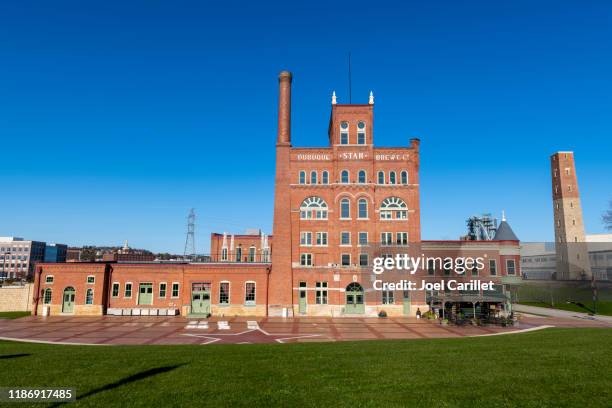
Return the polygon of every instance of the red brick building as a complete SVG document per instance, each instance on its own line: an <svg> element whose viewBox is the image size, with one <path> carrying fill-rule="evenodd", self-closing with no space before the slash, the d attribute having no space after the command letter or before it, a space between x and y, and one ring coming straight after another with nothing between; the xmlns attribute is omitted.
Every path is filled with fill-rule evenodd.
<svg viewBox="0 0 612 408"><path fill-rule="evenodd" d="M235 235L212 233L211 238L210 263L188 264L151 263L39 264L36 275L36 310L52 313L108 314L162 314L267 315L274 316L315 315L330 316L375 315L382 311L397 315L411 315L432 305L466 301L478 302L503 303L503 287L499 285L499 297L486 297L483 292L466 294L442 291L375 290L372 263L375 258L387 258L403 252L416 257L484 257L483 269L455 274L440 265L424 265L411 276L392 275L396 278L431 281L450 279L465 281L478 279L503 283L504 279L520 277L519 242L507 223L502 221L495 241L421 241L419 185L419 139L412 139L407 147L374 147L374 101L371 93L367 104L338 104L333 95L328 134L329 146L313 148L299 148L291 146L291 73L284 71L279 76L280 95L277 139L273 234Z"/></svg>

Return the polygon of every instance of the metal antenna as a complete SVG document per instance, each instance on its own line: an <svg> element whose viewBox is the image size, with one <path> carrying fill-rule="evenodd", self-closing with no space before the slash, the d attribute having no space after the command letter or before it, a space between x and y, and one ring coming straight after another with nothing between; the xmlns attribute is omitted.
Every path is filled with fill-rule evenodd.
<svg viewBox="0 0 612 408"><path fill-rule="evenodd" d="M193 262L196 258L195 243L195 209L192 208L189 213L187 220L188 221L187 225L186 242L185 240L184 257L186 258L190 258Z"/></svg>
<svg viewBox="0 0 612 408"><path fill-rule="evenodd" d="M349 93L349 104L353 103L352 102L352 91L351 64L351 54L349 51L348 58L348 73Z"/></svg>

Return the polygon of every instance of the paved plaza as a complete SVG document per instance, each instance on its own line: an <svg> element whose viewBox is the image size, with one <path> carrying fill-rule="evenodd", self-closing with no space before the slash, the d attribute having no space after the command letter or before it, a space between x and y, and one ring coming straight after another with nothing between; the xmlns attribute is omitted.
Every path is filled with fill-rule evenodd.
<svg viewBox="0 0 612 408"><path fill-rule="evenodd" d="M321 342L357 340L454 338L459 337L504 334L553 326L558 327L612 327L612 323L599 321L578 316L565 318L559 317L521 316L518 326L507 328L492 326L487 327L442 325L437 322L409 317L374 318L346 318L304 317L288 319L278 318L252 318L244 317L197 319L178 317L117 317L113 316L91 317L76 317L58 316L45 318L32 316L13 320L0 320L0 338L7 340L30 341L69 344L119 345L140 344L235 344Z"/></svg>

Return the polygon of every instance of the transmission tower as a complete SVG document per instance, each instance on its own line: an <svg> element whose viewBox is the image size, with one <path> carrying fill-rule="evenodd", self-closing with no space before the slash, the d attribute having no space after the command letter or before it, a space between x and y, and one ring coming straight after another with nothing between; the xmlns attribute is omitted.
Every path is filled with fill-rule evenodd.
<svg viewBox="0 0 612 408"><path fill-rule="evenodd" d="M185 245L184 252L184 257L189 259L195 261L196 257L195 244L195 209L192 208L189 213L187 220L187 229Z"/></svg>

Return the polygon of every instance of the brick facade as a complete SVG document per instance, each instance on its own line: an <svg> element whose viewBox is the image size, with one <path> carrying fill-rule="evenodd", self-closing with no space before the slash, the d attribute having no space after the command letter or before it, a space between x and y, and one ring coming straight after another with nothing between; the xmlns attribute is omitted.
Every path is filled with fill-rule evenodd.
<svg viewBox="0 0 612 408"><path fill-rule="evenodd" d="M495 275L487 264L477 277L501 282L507 276L520 276L518 241L421 241L419 182L419 139L411 139L409 145L392 148L374 146L374 105L372 96L368 104L340 105L332 101L328 135L329 147L295 148L291 146L291 73L284 71L279 75L279 104L274 205L273 232L272 236L211 234L210 262L189 264L153 263L128 264L110 263L39 264L36 275L34 301L40 311L44 301L44 290L49 288L53 290L49 305L51 314L62 313L65 287L75 288L76 314L123 313L127 311L149 314L175 310L184 315L201 312L223 315L292 316L301 314L326 316L353 315L374 315L383 310L391 315L414 314L417 308L426 309L426 292L406 293L402 291L384 294L371 288L373 277L371 263L374 257L403 251L418 256L484 256L495 261ZM429 280L441 275L423 268L410 278ZM94 292L92 304L86 304L88 288ZM466 273L456 279L467 281L475 276ZM208 302L202 310L201 295ZM53 283L46 283L49 275L54 275ZM87 281L87 276L95 276L94 283Z"/></svg>

